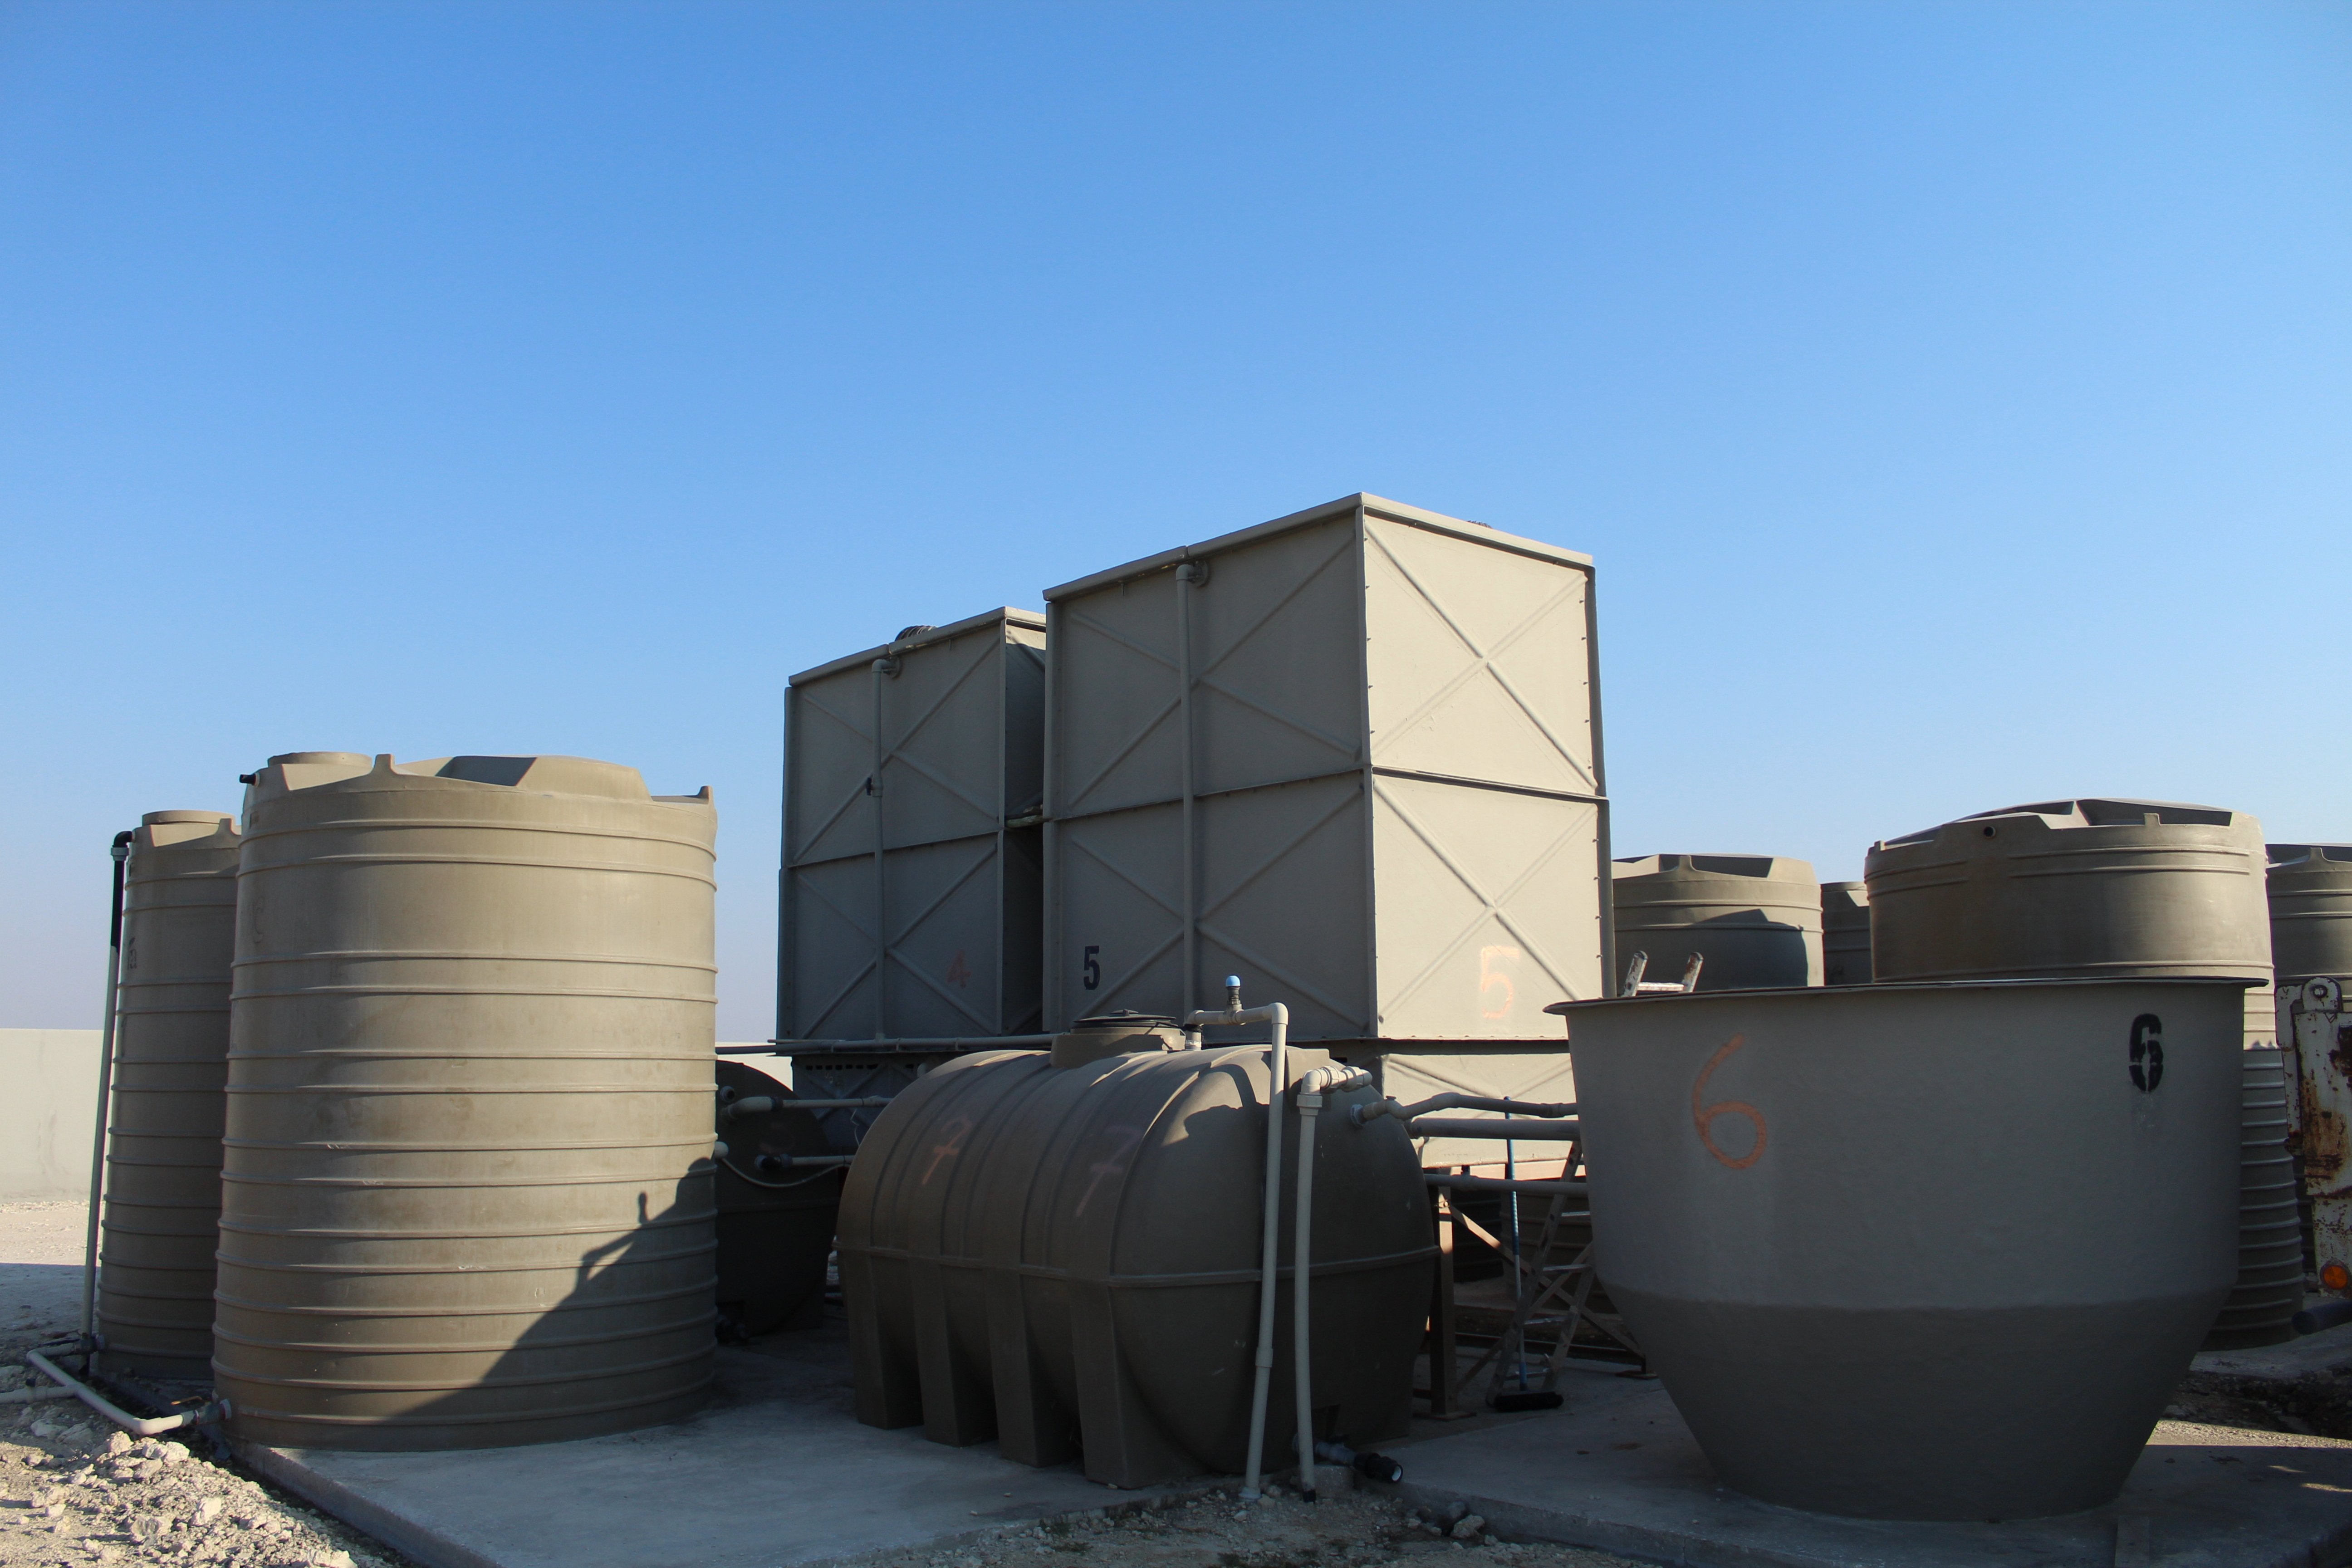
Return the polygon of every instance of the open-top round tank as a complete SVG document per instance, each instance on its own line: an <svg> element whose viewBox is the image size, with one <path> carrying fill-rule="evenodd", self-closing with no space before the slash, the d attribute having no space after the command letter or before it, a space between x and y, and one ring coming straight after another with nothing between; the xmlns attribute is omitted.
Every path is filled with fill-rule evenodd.
<svg viewBox="0 0 2352 1568"><path fill-rule="evenodd" d="M237 1436L271 1444L394 1449L478 1447L584 1436L682 1415L701 1404L712 1369L713 810L709 795L652 797L635 769L569 757L461 757L405 764L339 753L295 753L254 777L239 879L215 1367Z"/></svg>
<svg viewBox="0 0 2352 1568"><path fill-rule="evenodd" d="M1005 1458L1041 1467L1079 1458L1088 1479L1129 1488L1244 1467L1255 1347L1269 1071L1264 1047L1166 1049L1181 1039L1163 1018L1084 1020L1049 1052L986 1052L953 1059L898 1095L862 1143L842 1200L838 1243L860 1421L886 1428L921 1424L928 1437L958 1446L995 1438ZM1364 1086L1333 1092L1315 1125L1311 1367L1319 1436L1364 1445L1406 1433L1412 1371L1426 1313L1435 1246L1419 1163L1403 1124L1387 1116L1356 1126L1348 1114L1380 1097ZM1298 1118L1286 1133L1276 1322L1289 1326ZM1296 1405L1277 1396L1269 1408L1265 1453L1276 1468L1288 1464ZM1290 1334L1279 1335L1272 1388L1291 1388ZM1328 1062L1325 1051L1292 1048L1294 1074Z"/></svg>
<svg viewBox="0 0 2352 1568"><path fill-rule="evenodd" d="M2231 983L2181 980L1854 986L1592 1002L1570 1012L1598 1255L1612 1294L1719 1477L1739 1491L1786 1506L1878 1518L1984 1521L2094 1508L2114 1498L2237 1274L2241 987Z"/></svg>
<svg viewBox="0 0 2352 1568"><path fill-rule="evenodd" d="M215 1279L239 835L235 820L223 813L178 810L146 814L133 837L126 879L121 971L110 1114L98 1309L103 1370L170 1378L209 1378Z"/></svg>
<svg viewBox="0 0 2352 1568"><path fill-rule="evenodd" d="M1821 984L1823 978L1822 895L1812 867L1804 860L1764 856L1706 854L1665 854L1617 859L1611 864L1616 952L1621 972L1634 952L1647 952L1646 982L1676 983L1694 952L1703 955L1699 991Z"/></svg>
<svg viewBox="0 0 2352 1568"><path fill-rule="evenodd" d="M2274 968L2281 984L2320 976L2352 977L2352 844L2268 845L2266 887Z"/></svg>

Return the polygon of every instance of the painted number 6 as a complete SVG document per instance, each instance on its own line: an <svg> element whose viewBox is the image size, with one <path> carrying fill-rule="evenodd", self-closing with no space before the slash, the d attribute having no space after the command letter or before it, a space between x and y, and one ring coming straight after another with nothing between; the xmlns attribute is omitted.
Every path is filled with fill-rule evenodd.
<svg viewBox="0 0 2352 1568"><path fill-rule="evenodd" d="M1724 1061L1744 1046L1744 1035L1735 1035L1713 1054L1696 1078L1692 1090L1692 1111L1698 1137L1710 1154L1725 1166L1738 1171L1755 1164L1766 1151L1767 1125L1762 1114L1752 1105L1736 1100L1703 1104L1704 1092L1708 1080ZM1727 1115L1740 1115L1750 1121L1755 1132L1753 1146L1746 1155L1736 1158L1726 1153L1715 1142L1711 1133L1714 1121Z"/></svg>

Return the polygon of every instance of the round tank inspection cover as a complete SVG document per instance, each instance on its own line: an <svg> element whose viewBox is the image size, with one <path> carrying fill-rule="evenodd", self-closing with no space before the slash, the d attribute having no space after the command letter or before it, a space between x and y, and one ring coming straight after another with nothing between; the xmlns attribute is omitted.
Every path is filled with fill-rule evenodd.
<svg viewBox="0 0 2352 1568"><path fill-rule="evenodd" d="M2162 1025L2160 1019L2153 1014L2142 1014L2134 1018L2129 1036L2130 1077L2134 1085L2144 1092L2153 1091L2160 1083L2163 1072Z"/></svg>

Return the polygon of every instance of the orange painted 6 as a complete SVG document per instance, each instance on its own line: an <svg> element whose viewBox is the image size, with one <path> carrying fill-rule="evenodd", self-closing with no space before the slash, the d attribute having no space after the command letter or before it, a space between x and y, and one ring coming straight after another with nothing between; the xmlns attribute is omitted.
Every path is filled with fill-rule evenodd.
<svg viewBox="0 0 2352 1568"><path fill-rule="evenodd" d="M1745 1046L1744 1035L1735 1035L1713 1054L1696 1078L1692 1090L1692 1110L1698 1137L1710 1154L1726 1166L1737 1170L1754 1165L1761 1157L1767 1146L1767 1124L1761 1113L1752 1105L1738 1100L1722 1100L1710 1105L1702 1103L1706 1082L1726 1059ZM1717 1119L1732 1113L1750 1120L1756 1135L1753 1146L1746 1155L1734 1158L1718 1147L1712 1137L1712 1125Z"/></svg>

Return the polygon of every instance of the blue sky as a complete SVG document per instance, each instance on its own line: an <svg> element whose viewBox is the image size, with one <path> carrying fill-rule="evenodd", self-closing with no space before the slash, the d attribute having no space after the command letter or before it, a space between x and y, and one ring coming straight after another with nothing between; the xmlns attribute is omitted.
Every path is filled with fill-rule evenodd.
<svg viewBox="0 0 2352 1568"><path fill-rule="evenodd" d="M583 753L636 764L657 791L714 786L721 811L721 1037L769 1033L783 678L918 622L944 623L1098 568L1364 489L1596 555L1617 849L1776 852L1853 878L1868 842L1976 809L2078 792L2195 800L2255 812L2275 839L2352 839L2342 585L2352 486L2352 8L2275 5L0 5L0 1026L79 1026L97 1021L108 838L148 808L236 806L236 774L288 749Z"/></svg>

